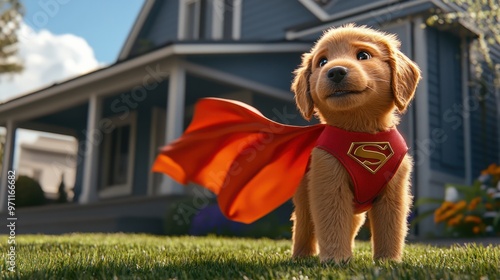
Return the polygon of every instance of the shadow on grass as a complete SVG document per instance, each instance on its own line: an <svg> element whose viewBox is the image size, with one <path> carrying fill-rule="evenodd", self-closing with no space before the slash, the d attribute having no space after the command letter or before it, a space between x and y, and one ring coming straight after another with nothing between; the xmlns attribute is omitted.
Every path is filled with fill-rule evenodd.
<svg viewBox="0 0 500 280"><path fill-rule="evenodd" d="M86 266L76 265L66 265L51 269L37 268L31 271L19 271L15 273L4 274L3 279L110 279L116 277L120 279L232 279L242 279L246 277L253 279L258 278L268 279L287 275L291 277L300 275L300 269L313 270L320 267L319 262L315 257L310 259L298 261L280 261L269 264L262 264L247 262L243 262L232 259L224 261L192 261L186 260L176 264L152 263L146 266L140 266L134 263L124 262L109 262L106 264L95 264Z"/></svg>
<svg viewBox="0 0 500 280"><path fill-rule="evenodd" d="M191 260L187 257L174 263L165 263L152 261L149 263L140 265L131 261L109 261L105 264L101 263L95 263L87 266L74 264L66 265L51 269L37 268L33 270L4 275L4 279L136 279L277 279L350 279L354 278L365 279L457 279L464 275L464 272L453 268L441 269L428 265L416 265L405 263L398 264L387 262L376 265L372 262L354 259L349 264L341 266L335 265L321 265L317 257L298 260L265 261L266 256L261 256L253 262L232 259L218 260ZM484 276L489 276L487 272Z"/></svg>

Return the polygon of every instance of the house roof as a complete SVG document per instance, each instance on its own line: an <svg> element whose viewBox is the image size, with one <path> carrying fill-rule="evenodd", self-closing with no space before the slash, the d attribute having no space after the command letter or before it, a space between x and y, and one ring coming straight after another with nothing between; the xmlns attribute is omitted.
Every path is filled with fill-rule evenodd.
<svg viewBox="0 0 500 280"><path fill-rule="evenodd" d="M133 45L136 40L146 21L148 17L150 12L153 8L155 6L156 0L145 0L145 1L141 9L131 30L130 31L128 36L120 52L118 57L118 61L124 60L129 56L132 49Z"/></svg>
<svg viewBox="0 0 500 280"><path fill-rule="evenodd" d="M349 10L345 12L337 14L333 14L321 20L321 22L312 22L293 27L288 30L285 37L290 40L295 40L318 33L333 26L338 26L347 23L355 22L359 24L363 23L364 24L374 25L384 23L408 15L427 11L431 8L436 7L432 0L415 0L413 1L404 1L394 4L393 1L379 1L377 6L368 13L366 9L360 10L362 9ZM310 0L301 0L301 2L313 2Z"/></svg>
<svg viewBox="0 0 500 280"><path fill-rule="evenodd" d="M336 18L349 16L355 14L373 10L382 6L386 6L398 2L403 2L399 0L379 0L368 2L370 3L365 2L359 3L359 1L323 1L326 3L323 5L318 3L318 1L312 0L297 0L301 3L312 13L320 20L324 22L330 21Z"/></svg>
<svg viewBox="0 0 500 280"><path fill-rule="evenodd" d="M284 41L260 42L249 42L235 41L227 42L219 41L203 42L199 41L195 42L171 42L142 54L135 57L130 57L125 60L119 61L111 65L83 75L53 84L45 88L28 93L8 100L0 104L0 114L4 113L20 105L37 101L44 96L50 96L58 93L62 91L68 91L73 88L97 79L102 79L112 74L113 71L121 71L132 68L136 65L149 63L174 56L183 55L222 54L241 54L266 53L302 52L310 48L310 42Z"/></svg>
<svg viewBox="0 0 500 280"><path fill-rule="evenodd" d="M392 21L395 19L411 15L427 13L432 9L439 9L445 12L458 11L464 12L464 8L452 3L446 3L440 0L414 0L398 1L389 0L385 1L377 1L369 8L365 7L358 9L351 9L344 12L332 14L324 18L319 17L320 21L316 21L307 23L292 27L287 32L285 37L289 40L298 40L322 32L332 26L337 26L348 23L355 22L359 24L376 25ZM480 33L476 27L469 23L459 19L458 24L460 30L465 32L474 36ZM315 2L312 0L300 0L298 1L310 3Z"/></svg>

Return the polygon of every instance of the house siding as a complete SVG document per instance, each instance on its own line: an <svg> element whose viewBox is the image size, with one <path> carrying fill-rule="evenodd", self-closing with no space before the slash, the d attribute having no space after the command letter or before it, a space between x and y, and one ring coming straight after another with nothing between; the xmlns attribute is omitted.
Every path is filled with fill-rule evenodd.
<svg viewBox="0 0 500 280"><path fill-rule="evenodd" d="M276 54L241 54L213 55L202 55L192 56L185 58L189 61L219 70L234 75L263 84L284 90L289 91L293 77L292 73L300 63L301 57L301 53L278 53Z"/></svg>
<svg viewBox="0 0 500 280"><path fill-rule="evenodd" d="M318 19L298 1L282 0L244 0L242 10L241 40L283 40L287 29L296 25L318 21Z"/></svg>
<svg viewBox="0 0 500 280"><path fill-rule="evenodd" d="M462 79L460 39L449 33L445 33L429 27L426 32L427 36L428 50L428 66L427 73L429 96L429 118L430 132L429 139L431 139L429 150L431 161L431 169L462 178L465 176L465 158L464 127L463 115L461 110L462 106ZM436 138L435 135L442 135L443 137Z"/></svg>
<svg viewBox="0 0 500 280"><path fill-rule="evenodd" d="M470 93L469 98L471 130L472 172L472 176L476 177L489 165L493 163L500 163L499 120L499 101L495 95L494 84L493 80L494 76L491 70L485 64L483 67L484 78L487 86L486 92L486 96L483 102L479 101L478 96L480 93L478 89L472 87ZM496 49L490 53L492 60L496 63L500 63L500 51ZM472 73L470 78L474 77Z"/></svg>
<svg viewBox="0 0 500 280"><path fill-rule="evenodd" d="M389 3L399 2L396 0L389 1L387 0L373 0L369 1L365 0L361 1L345 1L333 0L328 4L326 4L323 8L328 14L333 15L345 12L349 10L359 10L359 8L368 5L372 6L370 7L377 6L381 6L385 4L391 4Z"/></svg>
<svg viewBox="0 0 500 280"><path fill-rule="evenodd" d="M179 6L179 0L170 0L168 1L157 1L151 11L151 12L133 46L131 54L133 56L146 52L149 50L175 40L177 39Z"/></svg>
<svg viewBox="0 0 500 280"><path fill-rule="evenodd" d="M265 116L270 119L283 124L292 125L309 125L313 124L318 123L317 119L313 118L310 122L304 119L297 108L296 103L292 101L286 102L288 101L279 100L260 95L254 95L252 105L256 108Z"/></svg>

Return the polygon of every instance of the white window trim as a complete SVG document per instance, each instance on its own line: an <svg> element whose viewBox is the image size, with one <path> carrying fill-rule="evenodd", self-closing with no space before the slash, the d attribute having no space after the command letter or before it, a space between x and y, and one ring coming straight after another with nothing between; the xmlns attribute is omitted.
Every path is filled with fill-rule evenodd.
<svg viewBox="0 0 500 280"><path fill-rule="evenodd" d="M193 39L198 39L200 30L199 31L200 24L199 19L200 21L201 9L201 0L180 0L179 6L178 39L181 40L185 40L187 36L186 34L187 32L187 14L188 10L187 7L189 4L196 3L197 5L197 11L198 17L195 18L196 22L194 23L195 29L195 35Z"/></svg>
<svg viewBox="0 0 500 280"><path fill-rule="evenodd" d="M149 156L150 162L150 166L149 170L152 170L152 167L158 153L158 148L157 137L159 133L159 129L165 129L159 126L159 122L161 118L166 118L166 109L154 106L152 110L151 127L150 143ZM159 173L149 172L148 177L148 186L147 195L153 195L157 194L157 190L162 186L154 186L154 175Z"/></svg>
<svg viewBox="0 0 500 280"><path fill-rule="evenodd" d="M224 0L213 0L212 7L212 39L217 40L221 40L223 36L224 16Z"/></svg>
<svg viewBox="0 0 500 280"><path fill-rule="evenodd" d="M127 179L125 184L110 186L99 190L99 198L110 198L120 196L130 195L132 193L134 169L135 165L135 152L137 119L136 112L131 112L128 118L122 119L117 116L109 118L110 120L116 127L126 125L130 125L130 133L131 137L129 143L129 157L128 161L129 163L127 173ZM103 171L99 186L103 186L106 182L110 171L106 169L110 160L110 154L106 152L111 148L111 138L109 138L109 134L105 134L103 141L103 160L102 165Z"/></svg>
<svg viewBox="0 0 500 280"><path fill-rule="evenodd" d="M212 7L212 40L219 40L223 39L224 17L224 11L225 7L224 0L213 0ZM232 33L231 38L234 40L239 40L241 35L242 7L242 0L233 0L233 4L232 23Z"/></svg>
<svg viewBox="0 0 500 280"><path fill-rule="evenodd" d="M233 25L232 36L234 40L239 40L241 37L241 30L242 14L243 0L233 0Z"/></svg>
<svg viewBox="0 0 500 280"><path fill-rule="evenodd" d="M319 19L323 21L325 21L329 19L330 15L327 13L319 6L313 1L309 0L299 0L305 7Z"/></svg>

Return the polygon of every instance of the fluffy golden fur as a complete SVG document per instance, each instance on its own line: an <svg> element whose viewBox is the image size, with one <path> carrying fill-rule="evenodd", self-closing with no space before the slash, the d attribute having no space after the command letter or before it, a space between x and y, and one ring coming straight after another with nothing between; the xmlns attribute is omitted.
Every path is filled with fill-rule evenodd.
<svg viewBox="0 0 500 280"><path fill-rule="evenodd" d="M399 50L400 43L395 36L362 26L348 25L338 28L333 28L324 33L312 49L302 57L302 63L296 71L292 87L298 108L304 117L309 120L314 114L324 123L351 131L374 133L391 129L399 123L398 113L404 113L412 99L420 76L420 68ZM293 199L295 205L293 232L293 257L304 257L319 253L320 261L340 263L348 261L352 256L355 236L365 220L366 213L354 214L351 177L335 157L316 147L312 152L309 172L304 177ZM378 259L401 260L408 227L407 220L412 200L410 189L410 174L412 167L412 158L406 155L398 170L368 212L372 237L373 258ZM346 70L334 72L340 76L336 82L330 69L341 66Z"/></svg>

